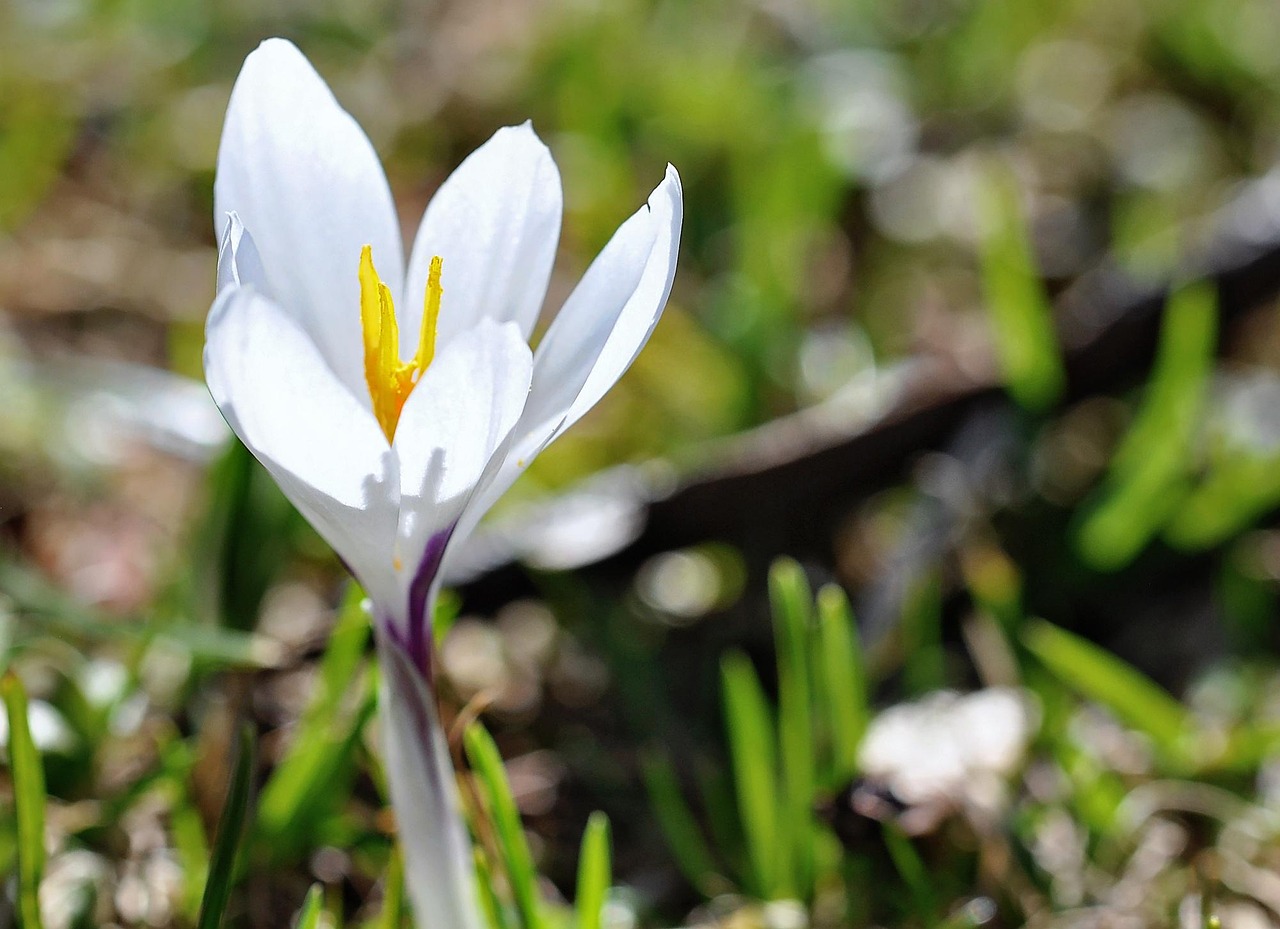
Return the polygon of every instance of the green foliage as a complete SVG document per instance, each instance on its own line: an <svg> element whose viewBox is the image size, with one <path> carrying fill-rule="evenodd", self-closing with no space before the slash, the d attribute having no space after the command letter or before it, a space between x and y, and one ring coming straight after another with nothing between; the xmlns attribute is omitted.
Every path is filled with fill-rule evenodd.
<svg viewBox="0 0 1280 929"><path fill-rule="evenodd" d="M579 859L575 904L577 912L577 929L603 929L602 915L608 891L612 883L609 819L602 813L594 812L589 819L583 837Z"/></svg>
<svg viewBox="0 0 1280 929"><path fill-rule="evenodd" d="M905 678L910 692L921 694L944 686L946 677L945 656L942 640L942 600L943 592L940 578L932 571L926 571L912 581L902 608L901 633Z"/></svg>
<svg viewBox="0 0 1280 929"><path fill-rule="evenodd" d="M786 869L789 847L783 835L783 808L777 766L777 739L772 715L754 669L745 654L732 652L722 660L723 690L732 768L742 827L752 868L751 888L763 899L788 898L797 892Z"/></svg>
<svg viewBox="0 0 1280 929"><path fill-rule="evenodd" d="M828 712L827 728L831 741L831 767L825 779L832 786L853 777L857 770L857 752L870 718L868 673L855 622L844 592L838 586L828 585L819 590L817 601L819 631L814 658L820 670L820 703Z"/></svg>
<svg viewBox="0 0 1280 929"><path fill-rule="evenodd" d="M775 563L770 576L770 586L775 638L778 652L778 742L784 799L781 822L792 835L780 844L785 861L789 859L791 875L778 889L807 897L812 893L814 841L811 825L816 781L816 754L813 703L817 673L812 665L814 632L813 599L802 568L795 562L785 560Z"/></svg>
<svg viewBox="0 0 1280 929"><path fill-rule="evenodd" d="M227 906L236 877L237 861L242 839L250 818L250 798L254 765L254 741L252 731L246 724L240 731L232 776L221 813L199 917L195 929L218 929L223 923Z"/></svg>
<svg viewBox="0 0 1280 929"><path fill-rule="evenodd" d="M398 850L392 850L384 882L382 908L377 918L366 924L371 929L400 929L408 916L408 908L405 896L405 878L402 857ZM490 882L482 880L481 887L482 894L490 891Z"/></svg>
<svg viewBox="0 0 1280 929"><path fill-rule="evenodd" d="M497 746L482 725L476 723L467 728L464 739L468 758L475 773L484 805L479 814L485 816L494 827L505 875L519 916L521 929L539 929L545 925L537 876L519 812L514 801Z"/></svg>
<svg viewBox="0 0 1280 929"><path fill-rule="evenodd" d="M935 924L937 920L937 903L927 866L909 839L895 826L891 825L884 830L885 845L895 868L908 890L906 901L915 909L918 916L925 925Z"/></svg>
<svg viewBox="0 0 1280 929"><path fill-rule="evenodd" d="M33 742L28 722L28 703L25 690L19 678L11 672L6 672L0 679L0 695L7 711L9 764L13 785L17 847L18 906L19 924L23 929L41 929L42 924L38 896L45 863L44 829L46 794L41 759Z"/></svg>
<svg viewBox="0 0 1280 929"><path fill-rule="evenodd" d="M69 111L70 102L54 85L29 84L16 93L5 85L1 74L0 91L0 228L0 234L8 233L37 206L56 182L74 141L78 115Z"/></svg>
<svg viewBox="0 0 1280 929"><path fill-rule="evenodd" d="M463 736L466 754L472 770L479 805L470 810L474 832L480 836L493 838L486 851L476 850L476 870L479 886L479 905L488 925L495 929L536 929L573 924L579 929L601 929L602 913L612 881L609 819L601 812L591 814L584 832L579 853L575 909L572 918L544 900L523 825L497 745L481 723L469 724ZM505 904L497 889L505 882L512 906Z"/></svg>
<svg viewBox="0 0 1280 929"><path fill-rule="evenodd" d="M1155 744L1171 759L1183 758L1190 729L1190 719L1181 704L1135 669L1098 646L1043 621L1036 621L1025 626L1023 642L1052 672L1081 693L1107 707L1130 726L1149 735Z"/></svg>
<svg viewBox="0 0 1280 929"><path fill-rule="evenodd" d="M323 912L323 889L320 884L315 884L310 888L293 924L294 929L320 929Z"/></svg>
<svg viewBox="0 0 1280 929"><path fill-rule="evenodd" d="M80 641L110 643L136 647L147 646L172 649L191 658L224 667L260 668L270 666L273 656L265 641L250 633L196 623L158 613L135 623L112 622L97 611L87 607L55 588L37 573L21 565L0 560L0 587L8 598L21 608L20 616L28 621L19 625L16 637L19 644L49 633L71 636Z"/></svg>
<svg viewBox="0 0 1280 929"><path fill-rule="evenodd" d="M716 867L713 855L698 827L696 818L681 793L678 777L669 759L655 752L648 752L642 758L642 773L650 805L677 864L686 878L706 896L711 897Z"/></svg>
<svg viewBox="0 0 1280 929"><path fill-rule="evenodd" d="M732 649L721 660L722 692L736 819L731 840L724 829L712 829L721 846L713 855L682 795L671 761L650 753L643 764L646 787L657 818L683 872L709 896L717 885L717 857L738 873L737 881L762 900L811 900L819 888L837 880L841 857L829 832L814 818L817 804L856 772L858 748L868 720L868 682L865 662L848 602L841 590L831 585L818 592L817 607L801 566L781 558L770 573L770 591L778 656L778 705L774 710L750 658ZM703 790L714 828L716 789ZM731 844L739 840L744 848L741 856Z"/></svg>
<svg viewBox="0 0 1280 929"><path fill-rule="evenodd" d="M197 540L203 555L199 562L211 576L207 580L206 589L198 592L197 600L208 600L216 604L218 623L230 629L245 630L253 628L264 596L289 551L289 532L298 524L298 518L264 469L240 442L231 442L225 454L210 469L208 484L209 504Z"/></svg>
<svg viewBox="0 0 1280 929"><path fill-rule="evenodd" d="M877 499L855 501L823 565L859 593L888 590L865 644L843 591L825 586L813 602L803 571L781 562L771 574L776 667L737 619L629 622L625 598L568 608L553 595L556 660L569 664L582 629L609 626L614 690L650 699L666 673L709 668L644 738L688 724L667 753L651 750L638 760L652 809L638 811L627 752L575 747L611 725L612 690L590 707L560 702L559 667L539 680L541 704L511 743L562 755L578 789L607 795L619 834L637 834L623 812L656 820L709 919L752 928L789 912L757 905L798 897L814 927L1048 925L1137 897L1118 884L1186 827L1185 853L1173 853L1142 888L1151 909L1115 923L1172 925L1200 893L1205 924L1247 895L1279 838L1262 775L1280 750L1274 709L1280 453L1265 401L1244 415L1227 400L1276 378L1275 313L1232 314L1220 337L1215 295L1207 283L1177 289L1166 307L1155 367L1104 372L1117 387L1088 397L1067 392L1049 296L1099 262L1164 288L1201 229L1241 181L1270 169L1280 98L1274 6L1257 0L1173 0L1162 4L554 2L494 12L493 5L447 4L424 17L411 4L0 3L0 655L32 689L29 708L13 678L3 685L11 725L12 816L0 816L0 873L11 874L22 925L32 924L48 801L51 870L83 857L142 874L138 821L163 839L186 889L174 903L173 925L241 919L223 910L229 886L260 880L293 902L339 848L342 879L311 891L295 923L405 929L410 917L387 813L379 807L374 677L359 590L348 586L330 636L299 639L261 622L276 592L302 587L326 624L344 572L241 445L202 465L208 448L160 454L104 414L81 353L170 365L198 378L202 317L211 295L211 213L219 125L235 70L261 35L284 33L297 40L370 132L406 219L459 161L498 126L531 117L556 156L567 194L557 282L583 269L671 160L681 170L687 198L681 260L670 309L618 390L536 463L517 494L550 490L619 461L666 458L676 466L721 466L703 444L825 399L818 412L876 416L919 351L946 393L990 341L1005 388L1017 406L992 492L981 472L966 488L941 555L903 572L899 558L922 529ZM856 818L846 847L826 825L847 816L846 791L876 706L976 681L1024 687L1039 714L1027 770L1006 771L992 792L1007 802L993 819L951 808L933 832ZM612 881L608 824L598 815L582 839L576 909L549 901L535 872L535 850L559 888L571 887L574 832L559 822L529 848L500 758L488 736L467 737L480 802L480 906L499 929L595 927ZM227 719L250 713L264 733L261 801L235 870L235 828L210 824ZM621 884L662 871L647 846L618 857ZM875 473L892 498L921 496L909 468ZM644 927L693 922L639 892ZM441 599L433 629L439 644L469 599ZM542 593L593 588L574 574L536 577ZM684 648L714 650L672 672L663 662ZM1062 316L1064 336L1106 321ZM441 669L441 699L447 717L458 695ZM730 765L710 762L722 722ZM381 886L376 914L355 894Z"/></svg>
<svg viewBox="0 0 1280 929"><path fill-rule="evenodd" d="M271 773L262 790L256 824L258 842L274 860L288 860L304 853L336 810L354 771L355 759L365 725L377 710L377 692L373 675L363 675L363 687L352 683L362 679L361 670L370 637L370 622L363 604L364 594L357 584L350 585L320 666L316 689L311 703L297 725L290 748ZM354 707L342 705L354 689L359 698Z"/></svg>
<svg viewBox="0 0 1280 929"><path fill-rule="evenodd" d="M1125 565L1174 517L1187 492L1193 461L1193 440L1199 425L1216 343L1217 298L1211 286L1202 284L1185 287L1171 297L1166 308L1155 366L1140 407L1112 461L1106 483L1080 525L1077 538L1081 557L1096 568L1112 571Z"/></svg>
<svg viewBox="0 0 1280 929"><path fill-rule="evenodd" d="M1065 375L1054 327L1052 310L1035 263L1014 177L1006 170L993 167L986 172L980 184L980 254L986 306L991 320L994 342L1009 393L1025 408L1042 412L1058 400L1065 385Z"/></svg>

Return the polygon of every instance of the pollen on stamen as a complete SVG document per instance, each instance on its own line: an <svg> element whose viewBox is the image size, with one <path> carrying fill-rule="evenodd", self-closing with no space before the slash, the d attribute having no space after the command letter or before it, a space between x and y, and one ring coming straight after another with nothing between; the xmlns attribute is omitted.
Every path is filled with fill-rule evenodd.
<svg viewBox="0 0 1280 929"><path fill-rule="evenodd" d="M358 276L360 284L360 308L365 360L365 374L373 412L388 442L392 443L405 402L434 359L437 327L443 290L441 286L442 259L436 255L430 263L419 342L414 358L408 364L400 361L398 326L391 291L380 279L373 264L371 246L365 245L361 251Z"/></svg>

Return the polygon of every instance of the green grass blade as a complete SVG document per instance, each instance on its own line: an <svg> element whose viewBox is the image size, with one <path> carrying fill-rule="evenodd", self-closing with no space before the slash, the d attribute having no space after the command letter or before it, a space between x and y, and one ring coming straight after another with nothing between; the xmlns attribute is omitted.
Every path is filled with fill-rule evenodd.
<svg viewBox="0 0 1280 929"><path fill-rule="evenodd" d="M352 731L358 732L373 709L371 696L353 717L340 713L341 702L358 674L370 635L371 627L362 605L364 594L354 583L349 588L320 666L315 695L300 721L287 753L273 771L261 792L256 832L268 842L277 861L288 856L301 842L308 813L322 807L330 792L324 789L341 771L346 770L354 745L350 737Z"/></svg>
<svg viewBox="0 0 1280 929"><path fill-rule="evenodd" d="M247 725L241 729L233 774L219 822L197 929L218 929L222 922L233 884L236 860L249 812L249 801L253 768L254 744L252 730Z"/></svg>
<svg viewBox="0 0 1280 929"><path fill-rule="evenodd" d="M696 824L694 815L684 800L674 768L666 756L652 751L641 756L641 772L651 807L678 867L691 883L705 893L709 893L708 880L716 871L713 856Z"/></svg>
<svg viewBox="0 0 1280 929"><path fill-rule="evenodd" d="M902 608L901 629L904 683L909 692L918 695L946 686L945 651L942 628L942 586L937 567L933 567L913 579Z"/></svg>
<svg viewBox="0 0 1280 929"><path fill-rule="evenodd" d="M706 817L706 832L709 846L713 851L717 878L726 873L742 876L739 880L740 886L746 886L752 873L752 865L738 804L736 784L732 767L715 761L706 755L693 758L694 781L700 806ZM724 884L717 880L710 889L709 897L723 892Z"/></svg>
<svg viewBox="0 0 1280 929"><path fill-rule="evenodd" d="M744 654L735 651L723 656L721 664L724 700L732 768L740 818L754 877L754 892L765 900L795 895L787 886L780 867L781 858L787 851L781 847L780 798L777 770L777 746L770 711L757 675L750 661Z"/></svg>
<svg viewBox="0 0 1280 929"><path fill-rule="evenodd" d="M589 818L582 842L578 869L576 893L577 929L602 929L602 913L612 881L610 842L610 826L608 818L603 812L595 811Z"/></svg>
<svg viewBox="0 0 1280 929"><path fill-rule="evenodd" d="M894 823L885 823L882 832L886 849L895 868L907 887L912 907L926 926L936 925L937 903L928 868L908 836Z"/></svg>
<svg viewBox="0 0 1280 929"><path fill-rule="evenodd" d="M370 929L400 929L408 912L405 900L404 871L402 855L398 848L393 848L388 862L386 875L383 886L382 907L375 919L364 924Z"/></svg>
<svg viewBox="0 0 1280 929"><path fill-rule="evenodd" d="M492 871L484 854L477 848L474 855L475 871L477 879L479 901L484 923L492 929L511 929L506 910L497 895ZM398 929L399 924L387 923L385 929Z"/></svg>
<svg viewBox="0 0 1280 929"><path fill-rule="evenodd" d="M1251 449L1232 448L1223 451L1211 465L1201 481L1183 502L1165 530L1164 538L1171 546L1190 551L1197 551L1222 545L1240 534L1250 525L1280 504L1280 456Z"/></svg>
<svg viewBox="0 0 1280 929"><path fill-rule="evenodd" d="M1018 404L1032 411L1043 411L1060 397L1065 384L1065 375L1053 321L1051 305L1038 273L1013 176L1007 170L991 169L984 179L979 200L981 216L980 258L985 300L992 326L994 343L1007 388Z"/></svg>
<svg viewBox="0 0 1280 929"><path fill-rule="evenodd" d="M198 810L185 795L170 811L170 825L175 849L184 877L184 915L187 921L193 921L198 915L209 868L209 850L204 826Z"/></svg>
<svg viewBox="0 0 1280 929"><path fill-rule="evenodd" d="M294 929L319 929L323 912L323 890L321 885L317 883L312 885L294 922Z"/></svg>
<svg viewBox="0 0 1280 929"><path fill-rule="evenodd" d="M255 668L272 667L278 660L278 649L263 636L153 615L128 623L111 621L98 611L77 602L31 569L12 562L0 561L0 588L18 609L16 615L25 621L38 622L40 632L70 636L90 642L106 641L119 642L129 645L146 644L153 640L171 645L193 657L216 665Z"/></svg>
<svg viewBox="0 0 1280 929"><path fill-rule="evenodd" d="M17 828L17 860L19 925L24 929L41 929L38 894L45 861L44 838L44 817L46 796L42 762L32 739L29 726L27 697L20 679L9 671L0 680L0 693L7 711L9 731L9 753Z"/></svg>
<svg viewBox="0 0 1280 929"><path fill-rule="evenodd" d="M464 737L466 753L483 793L500 845L507 876L515 903L525 929L539 929L543 924L537 878L520 815L515 803L499 752L491 736L480 723L468 727Z"/></svg>
<svg viewBox="0 0 1280 929"><path fill-rule="evenodd" d="M1032 620L1023 633L1024 644L1058 679L1087 698L1105 706L1123 722L1135 729L1146 733L1166 756L1175 759L1182 757L1185 737L1191 729L1189 716L1181 704L1139 671L1102 648L1043 620Z"/></svg>
<svg viewBox="0 0 1280 929"><path fill-rule="evenodd" d="M234 440L208 473L209 505L197 533L198 564L203 565L208 576L195 590L195 606L211 601L217 605L217 622L226 628L249 632L256 623L263 598L286 559L298 517L266 471L242 443Z"/></svg>
<svg viewBox="0 0 1280 929"><path fill-rule="evenodd" d="M1099 570L1114 570L1127 565L1176 513L1189 487L1189 474L1193 463L1191 453L1211 372L1216 341L1217 315L1216 294L1210 284L1195 284L1172 294L1167 305L1153 373L1141 405L1114 458L1105 487L1079 526L1076 542L1082 558Z"/></svg>
<svg viewBox="0 0 1280 929"><path fill-rule="evenodd" d="M1211 369L1217 334L1217 296L1212 283L1200 282L1182 288L1171 295L1166 306L1153 371L1142 404L1114 458L1112 469L1123 476L1142 471L1153 449L1170 444L1170 438L1185 440L1193 430L1205 380Z"/></svg>
<svg viewBox="0 0 1280 929"><path fill-rule="evenodd" d="M313 702L306 712L306 720L331 717L356 673L365 654L372 627L364 605L365 594L358 584L353 583L348 586L337 615L337 620L320 666L320 687Z"/></svg>
<svg viewBox="0 0 1280 929"><path fill-rule="evenodd" d="M790 871L789 887L807 899L811 895L813 881L813 815L816 758L813 711L813 674L809 661L813 598L801 565L790 559L778 559L770 573L770 591L778 664L779 690L779 740L787 816L780 826Z"/></svg>
<svg viewBox="0 0 1280 929"><path fill-rule="evenodd" d="M365 696L355 712L333 723L330 731L314 728L303 729L283 762L264 787L261 805L263 822L255 830L256 835L269 845L269 853L273 860L286 860L302 851L314 827L323 824L323 817L339 805L344 792L343 779L351 774L364 728L376 712L377 698L375 683L371 676L367 679Z"/></svg>
<svg viewBox="0 0 1280 929"><path fill-rule="evenodd" d="M858 770L858 751L870 718L868 681L864 654L853 615L844 591L836 585L827 585L820 590L817 598L819 655L815 656L820 665L823 700L831 741L831 759L829 779L832 784L852 778Z"/></svg>

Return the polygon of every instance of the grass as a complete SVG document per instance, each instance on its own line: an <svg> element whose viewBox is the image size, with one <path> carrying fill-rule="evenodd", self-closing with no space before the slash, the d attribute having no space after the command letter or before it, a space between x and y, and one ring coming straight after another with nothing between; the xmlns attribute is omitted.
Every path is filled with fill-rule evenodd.
<svg viewBox="0 0 1280 929"><path fill-rule="evenodd" d="M406 883L384 797L370 632L358 589L244 449L201 434L183 392L105 380L101 360L196 378L212 279L211 189L220 121L238 64L264 34L296 39L374 138L398 201L412 214L453 166L497 127L531 117L561 165L568 209L553 293L561 294L672 161L687 193L679 278L665 319L625 380L591 416L538 460L515 496L544 496L610 464L660 458L678 474L718 467L716 440L823 400L842 410L892 383L899 364L923 354L945 372L997 371L1004 391L910 461L829 500L830 513L788 513L792 560L761 549L747 498L740 535L635 566L527 574L531 600L451 598L439 618L441 709L474 795L482 912L500 929L620 926L864 926L1077 925L1089 919L1206 926L1280 919L1267 877L1279 865L1270 774L1277 756L1280 456L1274 412L1280 368L1274 300L1247 313L1184 270L1202 226L1240 181L1270 169L1280 100L1266 5L1183 0L1134 8L1049 2L744 4L723 0L515 6L314 4L305 9L97 0L0 8L0 656L7 725L0 779L0 925L407 927ZM1103 259L1140 283L1174 280L1151 365L1106 372L1107 391L1083 390L1068 376L1052 306L1058 291Z"/></svg>

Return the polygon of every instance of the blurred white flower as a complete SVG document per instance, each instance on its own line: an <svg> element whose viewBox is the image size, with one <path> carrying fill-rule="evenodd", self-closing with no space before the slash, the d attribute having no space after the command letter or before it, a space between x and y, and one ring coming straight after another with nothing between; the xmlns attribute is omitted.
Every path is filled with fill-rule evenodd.
<svg viewBox="0 0 1280 929"><path fill-rule="evenodd" d="M860 750L860 765L865 774L888 785L899 799L911 805L943 802L968 803L987 809L999 802L1005 780L1015 771L1037 726L1037 715L1029 695L1015 689L995 687L964 695L948 691L933 693L918 701L892 707L873 719Z"/></svg>
<svg viewBox="0 0 1280 929"><path fill-rule="evenodd" d="M385 175L367 137L294 45L274 38L249 55L232 92L218 157L214 211L222 231L217 294L206 325L205 372L211 393L234 431L355 574L371 598L384 670L383 714L391 792L405 846L409 889L421 920L461 929L478 924L468 843L458 814L452 771L431 697L430 613L445 558L538 453L596 403L629 366L647 340L670 294L682 216L681 182L671 166L647 204L622 225L553 320L534 353L527 343L544 300L560 229L563 195L553 158L528 124L501 129L446 180L426 210L406 263L398 221Z"/></svg>

